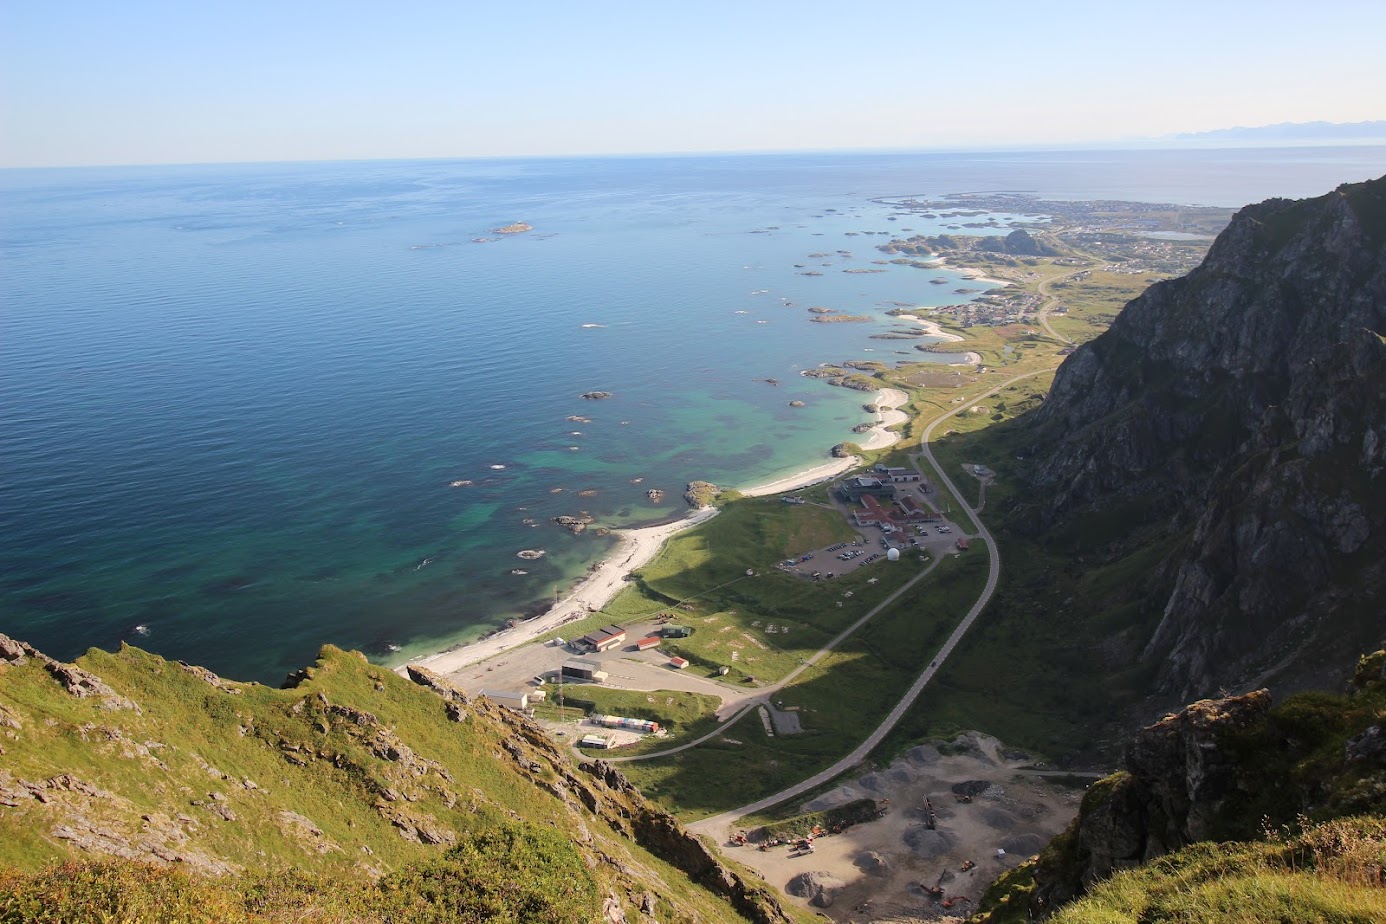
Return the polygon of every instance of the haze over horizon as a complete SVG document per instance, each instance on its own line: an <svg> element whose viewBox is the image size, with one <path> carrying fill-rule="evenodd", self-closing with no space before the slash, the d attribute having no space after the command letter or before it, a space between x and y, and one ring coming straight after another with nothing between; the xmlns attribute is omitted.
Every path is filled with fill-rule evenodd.
<svg viewBox="0 0 1386 924"><path fill-rule="evenodd" d="M1264 2L1253 15L1222 5L1176 0L1158 11L1074 2L1039 5L1000 0L980 8L924 7L891 0L854 15L819 0L746 6L720 2L670 9L624 2L588 9L547 1L506 8L420 1L401 15L369 4L306 2L287 7L254 0L231 10L138 0L129 4L6 5L0 13L0 167L218 162L891 149L982 149L1067 146L1147 140L1182 133L1290 122L1359 122L1381 118L1386 79L1376 45L1386 28L1386 7L1356 0L1327 0L1305 18L1303 4Z"/></svg>

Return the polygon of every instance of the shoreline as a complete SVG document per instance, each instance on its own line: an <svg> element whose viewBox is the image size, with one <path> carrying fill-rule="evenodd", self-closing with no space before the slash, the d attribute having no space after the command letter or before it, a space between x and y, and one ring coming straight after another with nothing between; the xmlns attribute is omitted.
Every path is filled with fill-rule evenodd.
<svg viewBox="0 0 1386 924"><path fill-rule="evenodd" d="M583 618L605 606L624 585L626 575L651 560L669 537L680 531L706 521L718 513L717 507L698 508L675 521L655 525L611 531L620 538L617 547L546 613L461 646L412 659L393 669L402 675L408 665L423 666L441 674L448 674L511 649L531 642L571 621Z"/></svg>
<svg viewBox="0 0 1386 924"><path fill-rule="evenodd" d="M987 276L986 271L975 267L965 267L951 263L946 255L936 255L939 267L947 266L960 274L968 281L985 283L993 287L1008 287L1012 285L1010 281Z"/></svg>
<svg viewBox="0 0 1386 924"><path fill-rule="evenodd" d="M468 666L532 642L566 624L601 610L624 587L627 575L652 560L667 540L677 533L713 518L719 511L714 506L696 509L677 519L642 527L613 530L620 540L615 549L544 614L493 633L481 639L432 654L415 657L392 669L403 676L408 665L422 666L441 674L450 674ZM834 460L739 490L746 497L762 497L810 487L834 478L862 464L861 458L854 455ZM878 420L860 447L871 450L887 448L899 440L887 427L909 421L909 414L899 409L909 401L907 393L897 388L883 388L877 392Z"/></svg>
<svg viewBox="0 0 1386 924"><path fill-rule="evenodd" d="M807 488L832 479L861 464L860 456L851 455L843 458L835 458L815 466L779 478L738 489L744 497L762 497ZM908 402L908 395L899 389L885 388L878 391L875 403L878 408L878 419L868 438L858 444L865 450L885 449L898 441L898 437L886 429L892 424L908 422L910 416L899 408Z"/></svg>
<svg viewBox="0 0 1386 924"><path fill-rule="evenodd" d="M912 317L919 324L924 327L929 336L936 337L943 342L963 342L967 339L961 335L943 330L938 322L922 318L915 315L906 315ZM981 355L974 351L965 351L964 356L964 361L945 364L951 366L981 365L982 360Z"/></svg>

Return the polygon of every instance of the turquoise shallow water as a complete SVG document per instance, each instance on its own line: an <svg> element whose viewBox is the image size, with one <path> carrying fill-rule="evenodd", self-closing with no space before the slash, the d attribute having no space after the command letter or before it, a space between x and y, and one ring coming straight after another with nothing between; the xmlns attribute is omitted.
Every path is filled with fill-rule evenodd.
<svg viewBox="0 0 1386 924"><path fill-rule="evenodd" d="M1276 194L1304 195L1371 174L1379 148L1332 152L1202 152L1202 159L1143 155L849 155L253 165L1 172L4 288L0 356L0 628L63 657L127 641L239 677L278 681L328 641L385 657L387 644L411 653L441 646L540 605L608 550L610 540L558 530L548 519L587 510L608 526L645 522L683 510L676 498L689 479L745 485L815 463L860 420L862 397L796 375L821 361L894 358L898 342L868 339L886 324L809 324L810 304L881 316L890 303L939 304L959 297L910 267L875 267L874 232L936 229L869 203L870 196L1020 188L1056 196L1234 203ZM518 219L535 231L505 238L488 230ZM514 557L523 548L547 549L538 563ZM671 500L654 506L643 492L662 487ZM581 392L612 391L609 401L583 401Z"/></svg>

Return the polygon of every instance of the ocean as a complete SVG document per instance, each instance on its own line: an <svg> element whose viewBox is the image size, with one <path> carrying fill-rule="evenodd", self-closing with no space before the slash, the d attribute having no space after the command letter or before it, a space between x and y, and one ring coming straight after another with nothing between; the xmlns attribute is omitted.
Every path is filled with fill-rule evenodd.
<svg viewBox="0 0 1386 924"><path fill-rule="evenodd" d="M694 478L743 487L816 464L861 421L868 396L798 375L824 362L929 358L879 334L890 306L954 303L969 285L956 273L873 263L884 232L940 233L958 219L900 216L871 198L1005 189L1067 199L1104 198L1232 206L1272 196L1310 196L1384 172L1382 147L1182 152L907 153L253 164L0 171L0 629L63 659L127 642L236 677L277 683L329 641L391 663L465 640L554 599L613 546L594 527L636 525L684 513L681 491ZM876 323L812 324L812 305L876 317ZM550 519L588 514L594 528L574 536ZM521 220L533 231L494 233Z"/></svg>

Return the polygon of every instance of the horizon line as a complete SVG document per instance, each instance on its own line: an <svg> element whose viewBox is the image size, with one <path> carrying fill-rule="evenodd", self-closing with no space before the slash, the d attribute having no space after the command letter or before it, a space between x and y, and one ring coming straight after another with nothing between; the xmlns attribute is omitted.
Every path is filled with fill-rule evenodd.
<svg viewBox="0 0 1386 924"><path fill-rule="evenodd" d="M990 147L966 145L931 147L898 146L863 148L782 148L529 154L523 153L352 157L338 158L277 158L250 160L165 161L53 164L0 165L0 171L181 167L413 162L583 160L600 159L638 159L807 155L972 154L1129 151L1212 151L1216 150L1386 147L1386 136L1379 138L1241 140L1230 139L1200 140L1165 138L1101 141L1004 144Z"/></svg>

